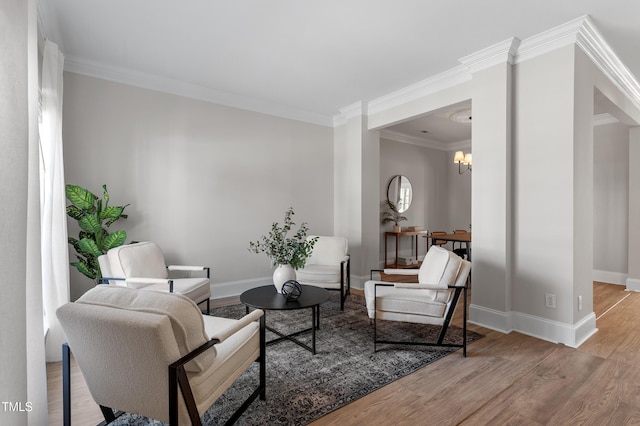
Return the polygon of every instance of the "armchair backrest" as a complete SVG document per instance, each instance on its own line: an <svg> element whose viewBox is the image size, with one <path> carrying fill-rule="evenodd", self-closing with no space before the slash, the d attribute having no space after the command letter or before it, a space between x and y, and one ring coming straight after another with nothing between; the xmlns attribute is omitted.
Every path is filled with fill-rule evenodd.
<svg viewBox="0 0 640 426"><path fill-rule="evenodd" d="M182 295L151 291L138 291L125 287L98 285L74 302L63 305L56 312L68 340L69 345L80 368L93 398L99 404L159 419L168 419L168 393L167 366L206 342L208 338L200 311L192 300ZM216 356L215 347L185 366L189 372L197 373L211 366Z"/></svg>
<svg viewBox="0 0 640 426"><path fill-rule="evenodd" d="M429 248L418 273L418 281L422 284L427 284L438 285L446 289L448 285L464 286L466 281L466 273L461 284L459 281L459 273L464 262L468 263L455 254L445 249L438 246L433 246Z"/></svg>
<svg viewBox="0 0 640 426"><path fill-rule="evenodd" d="M165 262L164 256L159 246L153 242L141 242L139 243L120 246L109 250L107 254L111 271L113 277L122 278L155 278L164 279L168 278L168 273Z"/></svg>
<svg viewBox="0 0 640 426"><path fill-rule="evenodd" d="M318 236L313 248L312 254L307 260L306 264L329 265L339 265L340 263L348 253L348 241L346 237L323 236ZM309 236L307 240L317 237L315 236Z"/></svg>

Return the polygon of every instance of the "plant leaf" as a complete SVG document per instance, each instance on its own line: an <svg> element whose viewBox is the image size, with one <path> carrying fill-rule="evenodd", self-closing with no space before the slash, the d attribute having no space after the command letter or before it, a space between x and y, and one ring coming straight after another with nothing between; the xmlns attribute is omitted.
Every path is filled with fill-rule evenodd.
<svg viewBox="0 0 640 426"><path fill-rule="evenodd" d="M81 229L87 232L93 233L95 234L101 230L101 226L96 217L89 214L84 215L78 222Z"/></svg>
<svg viewBox="0 0 640 426"><path fill-rule="evenodd" d="M71 265L76 267L78 270L80 272L86 276L92 279L96 279L96 273L90 269L86 263L82 261L78 261L80 262L72 262Z"/></svg>
<svg viewBox="0 0 640 426"><path fill-rule="evenodd" d="M84 211L77 207L73 205L70 205L66 207L66 214L70 217L76 220L82 219L81 218L85 215Z"/></svg>
<svg viewBox="0 0 640 426"><path fill-rule="evenodd" d="M126 237L126 231L122 230L118 230L108 235L103 241L103 250L107 251L112 248L120 246L125 243Z"/></svg>
<svg viewBox="0 0 640 426"><path fill-rule="evenodd" d="M86 238L82 238L79 243L79 247L82 253L86 255L92 255L97 257L102 254L102 252L98 247L98 246L94 240Z"/></svg>
<svg viewBox="0 0 640 426"><path fill-rule="evenodd" d="M75 185L66 185L66 196L69 201L74 205L81 209L88 211L92 211L94 208L94 202L98 197L94 194L87 190L79 186Z"/></svg>
<svg viewBox="0 0 640 426"><path fill-rule="evenodd" d="M121 217L124 210L127 206L109 206L102 210L102 211L99 215L100 220L111 219L117 219Z"/></svg>

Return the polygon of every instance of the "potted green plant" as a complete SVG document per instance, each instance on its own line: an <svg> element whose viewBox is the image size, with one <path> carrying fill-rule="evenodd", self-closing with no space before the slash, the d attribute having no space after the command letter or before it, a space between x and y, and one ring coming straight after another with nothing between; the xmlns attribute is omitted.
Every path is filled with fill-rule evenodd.
<svg viewBox="0 0 640 426"><path fill-rule="evenodd" d="M382 217L382 224L390 223L390 222L394 223L393 232L400 232L400 228L399 223L401 221L407 220L407 218L401 215L396 206L396 205L388 200L386 200L385 203L388 210L383 212Z"/></svg>
<svg viewBox="0 0 640 426"><path fill-rule="evenodd" d="M128 204L124 206L109 206L109 195L106 185L103 185L103 199L99 199L96 195L86 189L76 185L66 185L66 198L72 203L65 209L68 216L78 221L80 229L79 238L68 237L69 244L73 246L76 252L77 262L70 262L79 272L92 279L97 280L102 276L97 258L112 248L124 244L127 236L126 231L120 229L109 233L108 228L115 222L128 216L123 213Z"/></svg>
<svg viewBox="0 0 640 426"><path fill-rule="evenodd" d="M253 253L265 253L272 261L273 266L276 267L273 278L278 293L280 293L283 284L287 281L295 278L295 270L304 267L306 261L311 254L318 237L307 239L308 228L307 224L303 222L293 236L288 236L289 232L295 224L292 217L295 214L292 206L285 212L283 226L274 221L268 236L261 236L259 240L250 242L248 250Z"/></svg>

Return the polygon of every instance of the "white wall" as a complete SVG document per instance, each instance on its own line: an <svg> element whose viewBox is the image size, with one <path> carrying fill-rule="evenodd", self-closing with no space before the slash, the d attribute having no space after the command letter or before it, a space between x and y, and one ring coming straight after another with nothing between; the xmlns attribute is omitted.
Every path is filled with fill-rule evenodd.
<svg viewBox="0 0 640 426"><path fill-rule="evenodd" d="M573 152L574 65L573 46L569 46L519 64L514 67L515 94L515 131L513 167L514 173L514 225L515 229L513 295L513 310L535 316L572 324L573 270L573 175L574 171ZM553 310L545 307L545 293L556 294L558 307Z"/></svg>
<svg viewBox="0 0 640 426"><path fill-rule="evenodd" d="M380 140L380 171L379 196L381 212L386 210L384 202L387 198L387 189L390 179L396 175L405 175L411 183L413 195L412 202L408 210L402 214L408 220L400 222L398 226L405 227L415 225L430 231L447 231L449 218L447 213L448 209L449 195L448 187L449 177L446 164L448 152L385 139ZM408 256L412 254L414 245L411 238L405 237L399 240L400 247L399 252L401 256ZM384 260L384 232L391 231L393 223L380 225L380 266ZM392 261L395 257L395 238L388 238L387 249L388 261ZM426 242L424 238L419 238L419 255L424 255L426 251Z"/></svg>
<svg viewBox="0 0 640 426"><path fill-rule="evenodd" d="M447 163L448 184L447 189L448 207L447 212L448 222L446 231L461 230L473 231L470 227L472 223L472 195L471 191L473 176L473 171L467 171L460 175L458 165L453 163L453 158L456 151L451 151L446 153L445 163ZM471 149L465 148L464 153L472 153Z"/></svg>
<svg viewBox="0 0 640 426"><path fill-rule="evenodd" d="M594 280L620 284L625 284L628 268L627 256L628 248L629 186L629 126L619 123L594 127L594 254L593 258Z"/></svg>
<svg viewBox="0 0 640 426"><path fill-rule="evenodd" d="M82 185L101 196L101 185L106 182L114 205L130 203L126 211L130 218L115 225L126 229L130 240L154 240L160 244L169 263L203 264L211 266L214 298L217 285L267 279L271 273L271 266L265 255L248 253L248 243L267 233L273 221L281 222L286 208L294 206L296 223L307 222L312 233L333 235L333 130L329 128L203 102L65 72L63 136L65 153L66 183ZM71 287L73 300L93 285L91 281L73 272Z"/></svg>
<svg viewBox="0 0 640 426"><path fill-rule="evenodd" d="M28 89L29 77L27 65L28 59L28 8L26 2L11 0L0 4L0 32L3 42L3 53L0 57L0 116L2 120L0 127L0 148L2 152L0 163L0 187L5 200L0 207L1 220L0 224L2 257L0 255L0 266L3 272L3 293L0 299L0 340L3 350L0 354L0 397L2 401L19 402L28 402L27 345L27 328L25 310L26 304L27 238L28 175L29 133ZM23 413L0 410L0 423L5 424L28 425L28 417Z"/></svg>

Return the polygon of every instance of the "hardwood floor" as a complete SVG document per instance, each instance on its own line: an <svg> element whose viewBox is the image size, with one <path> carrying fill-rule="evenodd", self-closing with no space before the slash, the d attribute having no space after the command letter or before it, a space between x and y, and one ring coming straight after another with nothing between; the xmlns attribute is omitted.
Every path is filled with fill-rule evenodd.
<svg viewBox="0 0 640 426"><path fill-rule="evenodd" d="M550 343L514 332L508 335L471 325L471 329L486 336L470 345L466 359L457 352L425 367L315 421L310 425L482 425L515 424L538 425L607 425L640 424L640 345L640 331L635 326L640 320L640 293L625 293L624 286L594 283L594 310L599 331L578 349ZM99 410L89 395L77 368L73 373L73 424L97 424L102 420ZM48 365L49 393L49 418L52 425L61 425L61 394L60 363L52 363ZM457 311L454 323L461 325L461 314Z"/></svg>

